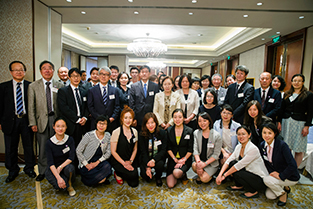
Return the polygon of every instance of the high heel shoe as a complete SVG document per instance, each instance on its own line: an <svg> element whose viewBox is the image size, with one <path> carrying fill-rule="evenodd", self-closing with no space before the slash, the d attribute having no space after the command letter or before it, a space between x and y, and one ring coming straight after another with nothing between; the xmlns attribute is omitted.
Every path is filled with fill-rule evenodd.
<svg viewBox="0 0 313 209"><path fill-rule="evenodd" d="M123 183L123 179L118 180L117 177L115 170L114 173L114 177L119 185L122 185Z"/></svg>

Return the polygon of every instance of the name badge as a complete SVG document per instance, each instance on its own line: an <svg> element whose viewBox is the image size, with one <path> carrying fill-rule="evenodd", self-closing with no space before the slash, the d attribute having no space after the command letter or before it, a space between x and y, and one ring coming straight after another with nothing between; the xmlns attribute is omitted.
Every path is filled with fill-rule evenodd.
<svg viewBox="0 0 313 209"><path fill-rule="evenodd" d="M100 145L101 149L102 147L106 147L107 145L107 143L103 143L103 141Z"/></svg>
<svg viewBox="0 0 313 209"><path fill-rule="evenodd" d="M128 95L127 97L129 100L130 96L130 95Z"/></svg>
<svg viewBox="0 0 313 209"><path fill-rule="evenodd" d="M225 100L225 97L221 97L220 100L223 101Z"/></svg>
<svg viewBox="0 0 313 209"><path fill-rule="evenodd" d="M54 87L51 88L52 92L57 93L58 91L58 89Z"/></svg>
<svg viewBox="0 0 313 209"><path fill-rule="evenodd" d="M170 105L173 106L175 106L176 102L174 101L172 101Z"/></svg>
<svg viewBox="0 0 313 209"><path fill-rule="evenodd" d="M68 152L70 149L70 147L67 147L62 150L64 154Z"/></svg>
<svg viewBox="0 0 313 209"><path fill-rule="evenodd" d="M83 97L83 101L87 101L87 98L85 97Z"/></svg>
<svg viewBox="0 0 313 209"><path fill-rule="evenodd" d="M239 93L238 96L238 98L244 97L244 93Z"/></svg>
<svg viewBox="0 0 313 209"><path fill-rule="evenodd" d="M289 98L290 102L293 102L296 98L297 97L290 96Z"/></svg>
<svg viewBox="0 0 313 209"><path fill-rule="evenodd" d="M263 155L264 159L267 161L269 161L267 156Z"/></svg>
<svg viewBox="0 0 313 209"><path fill-rule="evenodd" d="M186 135L184 139L190 139L190 135Z"/></svg>
<svg viewBox="0 0 313 209"><path fill-rule="evenodd" d="M162 144L161 140L157 140L159 141L155 141L154 144L156 146L158 146Z"/></svg>
<svg viewBox="0 0 313 209"><path fill-rule="evenodd" d="M109 95L109 98L110 100L115 99L115 95L113 94L114 95Z"/></svg>
<svg viewBox="0 0 313 209"><path fill-rule="evenodd" d="M270 103L274 103L275 99L273 98L271 98L267 101Z"/></svg>
<svg viewBox="0 0 313 209"><path fill-rule="evenodd" d="M209 148L214 148L214 144L212 143L208 143L207 146Z"/></svg>
<svg viewBox="0 0 313 209"><path fill-rule="evenodd" d="M154 96L154 91L150 91L149 94L149 96Z"/></svg>

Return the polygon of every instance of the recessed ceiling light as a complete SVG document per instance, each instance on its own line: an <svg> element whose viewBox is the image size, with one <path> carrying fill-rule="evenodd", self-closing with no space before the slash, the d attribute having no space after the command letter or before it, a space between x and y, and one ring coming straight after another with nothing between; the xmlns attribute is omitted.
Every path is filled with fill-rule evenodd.
<svg viewBox="0 0 313 209"><path fill-rule="evenodd" d="M133 0L128 0L128 2L133 2Z"/></svg>
<svg viewBox="0 0 313 209"><path fill-rule="evenodd" d="M266 39L264 38L260 39L264 41Z"/></svg>
<svg viewBox="0 0 313 209"><path fill-rule="evenodd" d="M276 32L276 34L280 34L280 32Z"/></svg>
<svg viewBox="0 0 313 209"><path fill-rule="evenodd" d="M300 16L299 19L303 19L304 17L305 16Z"/></svg>
<svg viewBox="0 0 313 209"><path fill-rule="evenodd" d="M198 34L198 36L203 36L203 34Z"/></svg>
<svg viewBox="0 0 313 209"><path fill-rule="evenodd" d="M189 12L189 15L193 15L193 13L191 12Z"/></svg>
<svg viewBox="0 0 313 209"><path fill-rule="evenodd" d="M134 14L137 15L140 13L138 11L134 11Z"/></svg>
<svg viewBox="0 0 313 209"><path fill-rule="evenodd" d="M242 16L245 18L247 18L249 16L245 14L245 15Z"/></svg>
<svg viewBox="0 0 313 209"><path fill-rule="evenodd" d="M264 3L259 2L258 4L257 2L257 6L260 6Z"/></svg>
<svg viewBox="0 0 313 209"><path fill-rule="evenodd" d="M87 13L84 11L80 11L82 12L80 13L85 15Z"/></svg>
<svg viewBox="0 0 313 209"><path fill-rule="evenodd" d="M71 2L73 1L71 0L65 0L70 3Z"/></svg>
<svg viewBox="0 0 313 209"><path fill-rule="evenodd" d="M197 3L197 0L192 0L192 3Z"/></svg>

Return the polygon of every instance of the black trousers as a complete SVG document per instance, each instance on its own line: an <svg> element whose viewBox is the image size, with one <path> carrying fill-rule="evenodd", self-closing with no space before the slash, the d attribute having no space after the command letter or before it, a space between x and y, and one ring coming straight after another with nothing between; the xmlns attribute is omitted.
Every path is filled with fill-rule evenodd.
<svg viewBox="0 0 313 209"><path fill-rule="evenodd" d="M21 136L24 153L25 164L24 171L25 172L29 172L34 170L35 162L35 158L33 148L33 133L28 125L28 122L27 117L21 118L19 118L15 117L15 121L13 130L11 134L9 135L4 134L5 144L5 165L6 167L9 171L9 175L11 176L18 175L20 169L18 165L18 147L19 141Z"/></svg>
<svg viewBox="0 0 313 209"><path fill-rule="evenodd" d="M166 163L162 160L155 162L155 168L154 166L155 172L155 178L157 179L161 179L162 173L164 169L164 164ZM150 176L149 178L146 174L146 165L142 164L140 166L140 176L148 182L150 182L151 181Z"/></svg>
<svg viewBox="0 0 313 209"><path fill-rule="evenodd" d="M112 166L114 169L117 175L118 176L122 178L122 179L127 181L128 185L132 187L137 187L139 183L139 181L138 170L136 166L132 166L134 167L134 170L132 171L127 170L122 164L118 163L114 163Z"/></svg>
<svg viewBox="0 0 313 209"><path fill-rule="evenodd" d="M75 127L74 132L71 136L73 137L75 145L75 149L76 149L82 138L85 131L85 127L84 127L79 124L75 124ZM78 166L79 162L77 157L76 154L73 162L74 167L75 165L75 169L76 173L80 173L79 172Z"/></svg>
<svg viewBox="0 0 313 209"><path fill-rule="evenodd" d="M60 173L61 178L65 181L66 185L66 188L70 187L69 186L69 182L70 174L71 172L72 174L71 182L74 183L75 181L75 169L73 164L68 164L68 165L64 167ZM66 190L66 189L62 189L58 186L58 182L56 178L52 172L49 166L46 170L45 174L48 181L55 189Z"/></svg>
<svg viewBox="0 0 313 209"><path fill-rule="evenodd" d="M260 192L265 191L266 187L266 186L263 181L263 179L259 176L246 170L245 168L242 169L234 173L233 174L234 179L235 183L236 186L239 187L243 186L246 191L248 192L255 193L256 191ZM232 161L229 165L230 168L232 163L232 165L233 165L238 161Z"/></svg>

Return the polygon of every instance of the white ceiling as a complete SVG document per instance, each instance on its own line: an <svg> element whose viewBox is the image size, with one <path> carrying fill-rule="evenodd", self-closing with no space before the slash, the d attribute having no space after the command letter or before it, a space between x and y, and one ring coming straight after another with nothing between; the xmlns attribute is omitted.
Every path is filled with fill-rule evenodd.
<svg viewBox="0 0 313 209"><path fill-rule="evenodd" d="M126 0L73 0L70 4L65 0L40 0L62 15L63 27L63 47L90 56L104 56L110 54L126 54L130 57L130 61L140 63L145 62L145 60L137 58L126 50L126 44L137 38L144 37L148 32L150 37L160 39L163 43L167 44L169 49L167 53L159 58L166 62L179 64L180 60L184 61L184 65L191 67L203 67L211 62L219 60L228 55L234 55L269 42L279 32L283 36L303 28L313 25L313 0L227 0L198 0L196 4L188 0L135 0L131 3ZM257 2L262 2L263 6L257 6ZM134 15L134 11L139 11L138 15ZM80 13L85 10L85 15ZM303 20L298 18L304 16ZM189 15L190 11L194 15ZM242 17L247 14L247 18Z"/></svg>

